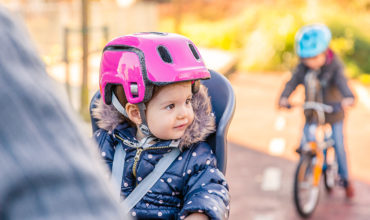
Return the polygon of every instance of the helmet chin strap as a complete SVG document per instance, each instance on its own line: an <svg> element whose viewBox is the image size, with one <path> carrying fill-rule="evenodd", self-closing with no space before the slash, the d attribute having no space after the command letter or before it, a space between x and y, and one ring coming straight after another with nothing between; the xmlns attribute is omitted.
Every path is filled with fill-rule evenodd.
<svg viewBox="0 0 370 220"><path fill-rule="evenodd" d="M147 137L154 136L150 131L148 126L145 114L146 107L144 103L140 103L138 104L141 120L142 118L142 122L139 126L139 128L143 135ZM122 114L126 117L129 118L127 113L125 109L121 104L118 99L115 95L113 91L112 93L112 103L115 108Z"/></svg>
<svg viewBox="0 0 370 220"><path fill-rule="evenodd" d="M126 117L129 118L127 113L125 109L121 104L118 99L115 95L113 91L112 93L112 103L115 108L122 114Z"/></svg>
<svg viewBox="0 0 370 220"><path fill-rule="evenodd" d="M138 105L142 122L139 126L140 131L146 136L153 136L149 129L147 122L145 113L146 107L144 103L139 103Z"/></svg>

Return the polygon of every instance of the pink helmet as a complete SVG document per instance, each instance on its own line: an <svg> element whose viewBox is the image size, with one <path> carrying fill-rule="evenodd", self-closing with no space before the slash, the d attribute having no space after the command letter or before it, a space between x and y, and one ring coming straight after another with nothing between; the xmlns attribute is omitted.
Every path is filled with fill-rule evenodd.
<svg viewBox="0 0 370 220"><path fill-rule="evenodd" d="M152 96L153 85L165 85L177 82L186 81L192 81L210 78L210 74L203 61L197 48L190 40L183 36L177 34L153 32L144 32L115 38L106 45L103 51L101 62L100 71L99 82L101 94L106 104L112 104L112 89L114 85L122 85L124 89L126 98L129 103L140 103L149 101ZM197 90L198 83L193 83L193 93Z"/></svg>

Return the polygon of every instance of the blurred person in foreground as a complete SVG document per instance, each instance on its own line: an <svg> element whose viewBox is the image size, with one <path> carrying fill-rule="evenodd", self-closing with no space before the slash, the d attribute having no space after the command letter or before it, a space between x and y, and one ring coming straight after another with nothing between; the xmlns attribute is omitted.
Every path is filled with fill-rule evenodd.
<svg viewBox="0 0 370 220"><path fill-rule="evenodd" d="M334 146L336 152L339 168L339 172L344 189L345 187L347 199L354 197L354 189L349 179L346 154L343 139L343 131L344 109L354 105L354 96L347 83L347 80L343 72L343 64L335 54L329 47L331 39L331 33L327 26L320 24L313 24L302 27L296 34L296 54L300 57L300 61L295 70L290 80L287 82L279 100L279 107L284 108L291 108L288 99L291 94L299 84L304 84L306 92L306 102L310 95L307 86L307 80L315 80L318 86L317 91L319 95L315 96L315 100L308 100L311 101L318 101L334 107L334 113L325 113L325 123L330 123L332 130L332 137L335 143ZM304 134L301 143L301 148L305 142L305 137L309 137L310 132L308 128L310 123L317 123L311 111L305 111L306 122L303 130ZM310 71L314 71L315 79L308 77Z"/></svg>
<svg viewBox="0 0 370 220"><path fill-rule="evenodd" d="M113 198L109 183L103 178L98 177L104 173L104 167L100 163L98 153L94 151L93 143L81 133L81 127L75 123L77 119L72 112L66 109L67 104L66 98L61 96L56 83L49 78L41 61L37 54L29 37L25 32L25 28L20 22L13 19L10 13L0 6L0 116L1 123L0 130L0 219L4 220L15 219L46 219L50 220L65 219L121 219L125 216L121 215L119 204Z"/></svg>

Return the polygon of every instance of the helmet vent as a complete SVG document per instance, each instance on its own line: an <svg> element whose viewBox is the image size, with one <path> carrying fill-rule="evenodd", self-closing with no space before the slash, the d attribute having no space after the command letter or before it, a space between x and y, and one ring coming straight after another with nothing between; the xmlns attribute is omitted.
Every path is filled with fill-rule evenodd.
<svg viewBox="0 0 370 220"><path fill-rule="evenodd" d="M108 51L116 51L129 50L131 47L123 45L109 45L111 46L106 46L103 50L103 52Z"/></svg>
<svg viewBox="0 0 370 220"><path fill-rule="evenodd" d="M163 46L159 46L157 49L163 61L167 63L172 63L172 59L167 49Z"/></svg>
<svg viewBox="0 0 370 220"><path fill-rule="evenodd" d="M147 32L148 34L152 34L157 35L166 36L167 34L168 33L160 32Z"/></svg>
<svg viewBox="0 0 370 220"><path fill-rule="evenodd" d="M194 44L189 44L189 48L191 49L192 53L197 60L199 60L200 57L195 48L193 45Z"/></svg>
<svg viewBox="0 0 370 220"><path fill-rule="evenodd" d="M134 35L146 35L150 34L164 36L168 35L168 33L162 32L157 32L153 31L151 32L142 32L134 33Z"/></svg>

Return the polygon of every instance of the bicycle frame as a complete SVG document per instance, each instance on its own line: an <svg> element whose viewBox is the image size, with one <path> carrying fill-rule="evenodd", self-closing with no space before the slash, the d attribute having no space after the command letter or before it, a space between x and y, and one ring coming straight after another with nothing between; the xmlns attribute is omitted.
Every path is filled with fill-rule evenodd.
<svg viewBox="0 0 370 220"><path fill-rule="evenodd" d="M334 141L329 136L325 129L325 113L334 111L332 107L318 102L306 102L303 106L303 110L314 110L317 114L317 123L308 126L313 126L308 128L315 138L305 137L309 139L300 149L301 158L296 170L294 188L294 200L299 214L303 217L309 217L313 212L318 202L321 177L323 173L323 168L326 161L326 156L324 152L333 145Z"/></svg>
<svg viewBox="0 0 370 220"><path fill-rule="evenodd" d="M303 110L313 110L317 113L318 119L318 126L314 129L316 129L316 141L310 141L305 144L304 149L309 149L310 153L316 158L315 163L314 171L313 172L314 178L313 182L314 186L318 186L320 182L320 178L322 173L322 170L325 160L324 150L333 145L333 140L331 139L325 140L328 138L326 134L325 127L325 113L329 113L333 111L333 108L330 106L322 103L316 102L306 102L303 106ZM321 131L322 135L319 138L317 133Z"/></svg>

